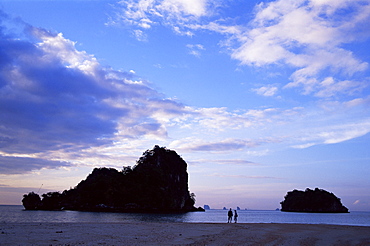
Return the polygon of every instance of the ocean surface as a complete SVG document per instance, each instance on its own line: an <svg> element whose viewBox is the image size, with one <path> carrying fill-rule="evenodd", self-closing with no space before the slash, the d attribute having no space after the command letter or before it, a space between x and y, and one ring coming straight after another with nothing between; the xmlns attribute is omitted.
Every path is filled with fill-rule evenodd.
<svg viewBox="0 0 370 246"><path fill-rule="evenodd" d="M86 223L103 222L107 223L112 222L170 222L197 223L201 222L222 223L227 223L227 210L222 210L212 209L205 212L193 212L181 214L157 214L135 213L118 213L96 212L60 211L25 211L21 205L0 205L0 223L19 222L72 222L77 223L81 222ZM292 213L277 211L247 210L238 210L238 223L289 223L312 224L356 225L359 226L370 226L370 212L362 212L354 211L349 213L333 214L309 213Z"/></svg>

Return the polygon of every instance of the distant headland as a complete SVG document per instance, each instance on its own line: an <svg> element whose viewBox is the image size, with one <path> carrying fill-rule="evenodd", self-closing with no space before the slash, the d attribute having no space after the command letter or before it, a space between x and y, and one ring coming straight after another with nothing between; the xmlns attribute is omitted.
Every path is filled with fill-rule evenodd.
<svg viewBox="0 0 370 246"><path fill-rule="evenodd" d="M95 168L91 174L74 188L61 192L50 192L42 195L42 200L39 195L33 192L24 195L22 202L26 210L62 210L95 211L132 212L168 212L173 213L195 211L205 211L200 207L195 209L195 194L188 191L188 181L187 164L175 151L162 147L156 146L151 150L145 151L139 159L134 167L124 167L122 171L111 168Z"/></svg>
<svg viewBox="0 0 370 246"><path fill-rule="evenodd" d="M348 208L342 205L340 198L336 197L333 193L317 188L316 187L314 191L308 188L304 191L295 190L288 192L284 199L281 203L281 211L288 212L302 212L325 213L348 213Z"/></svg>

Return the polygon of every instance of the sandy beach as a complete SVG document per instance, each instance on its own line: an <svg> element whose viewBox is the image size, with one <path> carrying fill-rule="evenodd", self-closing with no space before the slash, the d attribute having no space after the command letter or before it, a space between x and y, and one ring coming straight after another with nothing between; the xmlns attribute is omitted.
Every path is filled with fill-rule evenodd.
<svg viewBox="0 0 370 246"><path fill-rule="evenodd" d="M178 223L66 223L2 223L0 227L0 245L303 245L370 245L370 227L356 226L289 224L245 224Z"/></svg>

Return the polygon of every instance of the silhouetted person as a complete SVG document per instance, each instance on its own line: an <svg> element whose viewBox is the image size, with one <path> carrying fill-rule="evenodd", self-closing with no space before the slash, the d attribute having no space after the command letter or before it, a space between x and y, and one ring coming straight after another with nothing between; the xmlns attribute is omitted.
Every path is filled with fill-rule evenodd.
<svg viewBox="0 0 370 246"><path fill-rule="evenodd" d="M231 207L230 210L228 212L228 223L231 223L232 221L233 213Z"/></svg>
<svg viewBox="0 0 370 246"><path fill-rule="evenodd" d="M234 214L234 222L237 223L237 221L238 215L236 210L233 211L235 211Z"/></svg>

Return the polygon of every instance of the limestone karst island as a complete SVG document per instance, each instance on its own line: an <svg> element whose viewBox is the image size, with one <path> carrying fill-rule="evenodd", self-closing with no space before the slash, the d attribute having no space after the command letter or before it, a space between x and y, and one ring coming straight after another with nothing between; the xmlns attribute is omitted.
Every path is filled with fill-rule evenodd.
<svg viewBox="0 0 370 246"><path fill-rule="evenodd" d="M348 213L348 208L342 205L340 198L336 197L333 193L317 188L316 187L314 191L308 188L304 191L295 190L288 192L284 199L281 203L281 211L288 212L300 212L323 213Z"/></svg>
<svg viewBox="0 0 370 246"><path fill-rule="evenodd" d="M188 190L188 182L187 163L174 151L156 145L152 150L145 151L133 168L129 167L124 167L122 171L111 168L95 168L91 174L74 188L61 192L50 192L42 195L42 200L39 195L33 192L24 195L22 202L26 210L63 210L96 211L133 212L174 212L205 211L201 208L195 208L195 195Z"/></svg>

